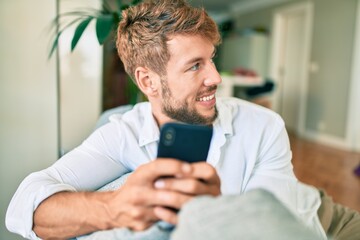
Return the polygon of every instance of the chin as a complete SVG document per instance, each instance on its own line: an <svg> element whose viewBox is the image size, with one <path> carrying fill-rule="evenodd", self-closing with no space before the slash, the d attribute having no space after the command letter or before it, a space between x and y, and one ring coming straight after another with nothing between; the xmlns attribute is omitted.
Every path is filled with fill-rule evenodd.
<svg viewBox="0 0 360 240"><path fill-rule="evenodd" d="M216 114L217 116L217 110L216 112L215 108L212 108L211 110L200 112L203 117L208 118L213 118Z"/></svg>

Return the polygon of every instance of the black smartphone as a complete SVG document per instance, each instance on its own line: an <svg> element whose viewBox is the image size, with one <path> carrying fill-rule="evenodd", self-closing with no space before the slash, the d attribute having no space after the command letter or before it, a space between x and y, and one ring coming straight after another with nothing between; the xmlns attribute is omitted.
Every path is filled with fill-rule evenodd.
<svg viewBox="0 0 360 240"><path fill-rule="evenodd" d="M212 127L201 125L193 125L178 123L168 123L163 125L160 131L160 139L158 149L158 158L173 158L192 163L202 161L206 161L208 153L210 146L213 131Z"/></svg>

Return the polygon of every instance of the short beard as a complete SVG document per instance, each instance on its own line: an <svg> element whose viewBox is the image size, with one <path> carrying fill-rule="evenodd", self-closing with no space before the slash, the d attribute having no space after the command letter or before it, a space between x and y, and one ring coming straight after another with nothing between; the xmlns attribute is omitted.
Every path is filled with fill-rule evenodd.
<svg viewBox="0 0 360 240"><path fill-rule="evenodd" d="M207 117L203 116L195 109L190 109L187 102L179 102L174 100L171 92L168 86L166 79L161 78L161 81L163 101L162 108L162 112L172 119L185 123L191 124L202 125L209 125L213 123L218 115L218 111L216 105L213 116ZM178 105L180 107L174 107Z"/></svg>

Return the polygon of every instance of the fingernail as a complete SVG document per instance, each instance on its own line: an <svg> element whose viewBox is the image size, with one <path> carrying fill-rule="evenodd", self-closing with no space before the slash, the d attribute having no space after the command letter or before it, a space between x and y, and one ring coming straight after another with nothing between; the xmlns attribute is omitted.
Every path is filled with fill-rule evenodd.
<svg viewBox="0 0 360 240"><path fill-rule="evenodd" d="M191 168L190 164L186 164L188 163L182 165L182 169L183 173L190 173L191 172Z"/></svg>
<svg viewBox="0 0 360 240"><path fill-rule="evenodd" d="M161 189L165 187L165 182L162 180L158 180L154 183L154 187L158 189Z"/></svg>

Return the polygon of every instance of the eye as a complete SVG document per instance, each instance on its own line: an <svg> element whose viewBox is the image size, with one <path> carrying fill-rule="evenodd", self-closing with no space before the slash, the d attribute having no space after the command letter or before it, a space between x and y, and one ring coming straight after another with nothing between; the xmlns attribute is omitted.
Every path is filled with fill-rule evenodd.
<svg viewBox="0 0 360 240"><path fill-rule="evenodd" d="M200 67L200 63L197 63L188 70L195 71L199 70Z"/></svg>
<svg viewBox="0 0 360 240"><path fill-rule="evenodd" d="M218 57L217 56L217 53L214 53L210 60L211 63L214 63L214 58Z"/></svg>

